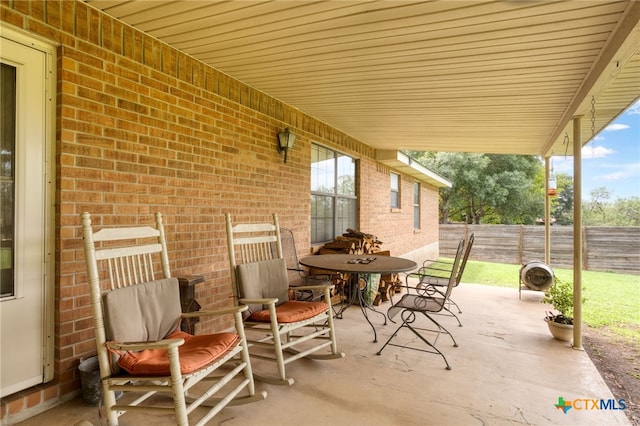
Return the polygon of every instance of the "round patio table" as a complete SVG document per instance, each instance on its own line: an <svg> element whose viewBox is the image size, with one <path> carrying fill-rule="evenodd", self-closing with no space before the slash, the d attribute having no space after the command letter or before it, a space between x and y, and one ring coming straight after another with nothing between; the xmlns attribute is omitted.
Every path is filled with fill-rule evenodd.
<svg viewBox="0 0 640 426"><path fill-rule="evenodd" d="M368 284L370 274L386 274L404 272L412 270L416 268L417 264L413 261L404 258L371 254L327 254L325 255L316 255L303 258L298 261L304 266L338 272L355 274L357 278L355 288L351 293L353 295L357 294L360 308L365 318L373 330L374 336L374 342L377 342L377 334L374 326L367 315L367 308L379 314L383 315L386 325L386 317L383 313L376 310L366 302L362 293L358 285L361 274L365 276ZM351 303L355 302L353 297Z"/></svg>

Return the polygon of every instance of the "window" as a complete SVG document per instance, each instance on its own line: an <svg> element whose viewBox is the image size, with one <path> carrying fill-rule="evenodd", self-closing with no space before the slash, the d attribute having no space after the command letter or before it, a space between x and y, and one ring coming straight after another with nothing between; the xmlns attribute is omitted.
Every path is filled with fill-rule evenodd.
<svg viewBox="0 0 640 426"><path fill-rule="evenodd" d="M354 159L327 148L312 144L311 163L311 243L320 243L329 241L341 234L348 228L357 229L356 167Z"/></svg>
<svg viewBox="0 0 640 426"><path fill-rule="evenodd" d="M400 176L394 173L390 173L390 208L400 208Z"/></svg>
<svg viewBox="0 0 640 426"><path fill-rule="evenodd" d="M15 189L16 117L17 105L16 101L17 69L2 62L0 70L1 103L2 111L0 118L0 123L2 131L0 143L0 221L2 234L0 252L0 297L13 297L15 293L14 272L15 263L14 254L15 228L14 224L15 216Z"/></svg>
<svg viewBox="0 0 640 426"><path fill-rule="evenodd" d="M413 210L414 228L415 230L420 229L420 182L414 182L413 189Z"/></svg>

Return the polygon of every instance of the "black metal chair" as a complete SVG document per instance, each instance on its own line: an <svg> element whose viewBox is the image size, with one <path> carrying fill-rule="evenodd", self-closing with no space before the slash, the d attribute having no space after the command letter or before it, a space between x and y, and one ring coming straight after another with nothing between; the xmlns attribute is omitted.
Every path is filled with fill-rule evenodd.
<svg viewBox="0 0 640 426"><path fill-rule="evenodd" d="M423 275L416 287L406 286L406 292L398 302L392 304L387 313L388 317L393 321L395 317L399 315L402 322L377 353L379 356L388 345L431 353L440 355L445 362L447 371L451 368L445 356L436 346L437 341L441 333L447 334L453 342L454 347L458 346L452 334L443 326L433 318L433 314L439 313L446 307L455 284L458 270L465 246L464 237L459 243L455 258L450 271L446 288L438 284L441 277L434 277L427 275ZM423 342L427 345L427 349L408 345L412 342L405 344L392 343L403 328L408 329ZM437 327L436 329L423 328L415 324L420 315L424 317ZM425 336L426 332L436 332L435 337L431 343Z"/></svg>
<svg viewBox="0 0 640 426"><path fill-rule="evenodd" d="M407 275L406 282L408 286L409 277L416 277L420 280L423 277L428 276L433 285L444 287L448 286L448 279L453 267L453 262L449 260L440 259L438 260L427 260L423 262L423 266L417 271ZM454 288L460 284L467 262L472 247L474 243L474 233L471 233L465 244L464 253L460 263L458 271L455 277L455 281ZM460 319L451 309L451 305L454 305L460 315L462 311L458 304L450 297L443 311L447 314L453 316L457 321L459 326L462 326ZM459 241L465 241L464 237Z"/></svg>
<svg viewBox="0 0 640 426"><path fill-rule="evenodd" d="M308 285L333 285L333 276L328 270L321 273L317 273L302 266L299 261L294 235L292 229L280 228L280 236L283 255L286 263L287 271L295 273L299 276L299 282L302 281ZM304 290L295 289L299 285L292 278L290 286L295 293L295 299L303 301L318 301L323 299L324 291Z"/></svg>

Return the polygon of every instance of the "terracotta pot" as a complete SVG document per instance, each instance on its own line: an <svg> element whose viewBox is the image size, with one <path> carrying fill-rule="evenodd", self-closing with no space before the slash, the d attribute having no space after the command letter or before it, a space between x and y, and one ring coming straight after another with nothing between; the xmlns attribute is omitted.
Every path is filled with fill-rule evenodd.
<svg viewBox="0 0 640 426"><path fill-rule="evenodd" d="M571 341L573 337L573 325L569 324L565 324L559 323L553 321L548 318L544 318L545 322L547 322L548 327L553 337L558 340L565 341Z"/></svg>

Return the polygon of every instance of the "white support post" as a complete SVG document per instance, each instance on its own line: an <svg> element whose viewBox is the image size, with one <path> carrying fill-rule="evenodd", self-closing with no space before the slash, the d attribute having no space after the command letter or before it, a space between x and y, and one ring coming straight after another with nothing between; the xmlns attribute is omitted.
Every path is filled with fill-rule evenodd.
<svg viewBox="0 0 640 426"><path fill-rule="evenodd" d="M544 257L546 265L550 265L550 252L551 248L550 235L550 202L549 189L550 167L550 157L545 157L545 180L544 191L545 195L544 216L545 244Z"/></svg>
<svg viewBox="0 0 640 426"><path fill-rule="evenodd" d="M581 151L582 146L581 123L581 116L576 116L573 120L573 147L574 189L573 212L573 287L574 309L573 316L574 320L573 335L573 349L582 350L582 336L581 332L582 326L582 201L582 173L581 162L582 158Z"/></svg>

